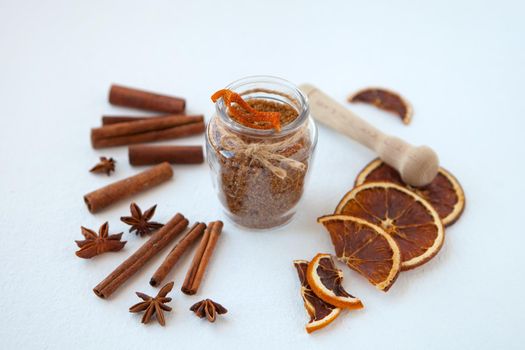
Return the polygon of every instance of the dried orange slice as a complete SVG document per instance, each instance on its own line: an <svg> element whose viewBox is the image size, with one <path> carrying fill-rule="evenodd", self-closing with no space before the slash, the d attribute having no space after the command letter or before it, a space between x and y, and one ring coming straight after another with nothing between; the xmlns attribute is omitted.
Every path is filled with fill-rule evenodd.
<svg viewBox="0 0 525 350"><path fill-rule="evenodd" d="M336 255L351 268L365 277L380 290L387 291L395 281L399 273L401 266L401 257L399 248L393 238L389 235L380 227L370 223L363 219L345 215L329 215L318 218L318 222L322 223L329 232L336 251Z"/></svg>
<svg viewBox="0 0 525 350"><path fill-rule="evenodd" d="M429 202L406 188L393 183L383 182L370 182L357 187L346 194L336 208L336 213L358 217L379 226L396 241L401 253L401 270L408 270L423 264L436 255L441 248L444 241L444 230L442 222L438 214Z"/></svg>
<svg viewBox="0 0 525 350"><path fill-rule="evenodd" d="M358 175L355 181L355 185L358 186L364 183L373 182L392 182L403 186L409 189L425 199L431 204L438 213L443 222L444 226L450 226L460 218L465 206L465 195L461 186L455 177L443 168L439 168L438 174L434 180L428 185L421 187L413 187L403 182L400 175L396 170L379 159L375 159L364 168Z"/></svg>
<svg viewBox="0 0 525 350"><path fill-rule="evenodd" d="M307 280L306 275L309 262L305 260L294 260L294 265L297 270L301 285L301 295L303 299L304 305L310 317L310 321L306 326L306 332L311 333L328 325L339 316L341 309L324 301L317 296L315 294L311 288Z"/></svg>
<svg viewBox="0 0 525 350"><path fill-rule="evenodd" d="M311 288L317 296L326 302L341 308L354 309L360 309L364 307L360 299L353 296L346 292L341 284L343 277L342 271L336 267L330 254L326 254L318 253L308 265L307 274L307 280Z"/></svg>
<svg viewBox="0 0 525 350"><path fill-rule="evenodd" d="M375 105L377 107L383 110L393 112L400 116L404 124L409 124L412 118L413 110L409 102L397 93L383 88L365 88L355 93L348 98L348 101L353 103L358 102L362 102Z"/></svg>

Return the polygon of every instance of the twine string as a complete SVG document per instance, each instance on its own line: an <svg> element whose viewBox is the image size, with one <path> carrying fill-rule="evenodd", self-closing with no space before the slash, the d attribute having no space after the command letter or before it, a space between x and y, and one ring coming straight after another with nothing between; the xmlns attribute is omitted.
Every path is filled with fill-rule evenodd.
<svg viewBox="0 0 525 350"><path fill-rule="evenodd" d="M306 127L297 132L291 137L279 142L271 143L263 143L257 142L251 143L247 143L237 136L227 131L217 123L216 126L220 136L220 142L223 149L245 155L253 160L259 161L261 165L271 171L278 178L283 179L287 177L287 171L282 166L284 165L294 169L304 171L306 168L305 164L292 158L286 157L278 153L278 151L285 149L297 143L305 135ZM273 162L279 163L279 166L275 165Z"/></svg>

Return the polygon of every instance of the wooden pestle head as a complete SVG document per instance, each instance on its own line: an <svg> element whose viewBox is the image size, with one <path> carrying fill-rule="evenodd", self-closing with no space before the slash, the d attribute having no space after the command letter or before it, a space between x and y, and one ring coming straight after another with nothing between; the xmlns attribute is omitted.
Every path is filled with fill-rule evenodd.
<svg viewBox="0 0 525 350"><path fill-rule="evenodd" d="M429 184L436 177L439 167L439 161L436 153L430 148L426 146L416 147L397 137L385 134L359 117L332 98L311 84L301 84L300 88L308 97L312 114L316 120L333 129L348 136L363 145L376 152L381 159L399 171L403 180L408 184L417 187Z"/></svg>
<svg viewBox="0 0 525 350"><path fill-rule="evenodd" d="M418 147L413 147L409 148L400 163L398 169L403 180L404 181L409 184L416 187L428 185L434 179L438 172L439 166L439 160L437 154L430 148L426 146L420 146Z"/></svg>

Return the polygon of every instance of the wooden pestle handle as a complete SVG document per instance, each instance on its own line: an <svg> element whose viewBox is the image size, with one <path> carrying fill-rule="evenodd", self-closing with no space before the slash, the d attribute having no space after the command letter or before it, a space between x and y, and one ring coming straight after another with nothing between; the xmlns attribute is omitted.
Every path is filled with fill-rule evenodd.
<svg viewBox="0 0 525 350"><path fill-rule="evenodd" d="M382 160L399 171L403 180L407 183L414 186L423 186L429 184L437 174L439 166L438 156L432 149L426 146L416 147L397 137L386 135L359 117L314 86L309 84L303 84L298 87L308 96L312 115L318 121L335 130L344 134L377 153Z"/></svg>

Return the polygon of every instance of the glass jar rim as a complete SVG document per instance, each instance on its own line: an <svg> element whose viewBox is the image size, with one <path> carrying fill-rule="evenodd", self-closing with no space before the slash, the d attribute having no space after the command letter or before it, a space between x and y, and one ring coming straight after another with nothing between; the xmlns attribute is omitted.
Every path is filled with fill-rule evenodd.
<svg viewBox="0 0 525 350"><path fill-rule="evenodd" d="M254 136L277 137L281 137L293 132L300 128L308 119L309 113L309 106L307 97L298 87L289 81L275 76L265 75L255 75L239 79L227 85L224 89L235 91L244 86L251 84L274 84L277 88L280 86L291 90L295 96L293 96L298 102L298 115L296 119L285 125L277 132L273 129L255 129L242 124L229 117L226 107L222 98L216 102L216 111L222 122L235 131L244 134L249 134Z"/></svg>

